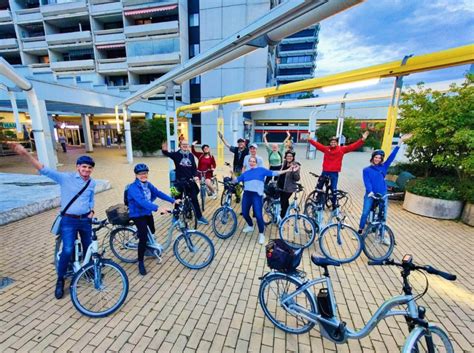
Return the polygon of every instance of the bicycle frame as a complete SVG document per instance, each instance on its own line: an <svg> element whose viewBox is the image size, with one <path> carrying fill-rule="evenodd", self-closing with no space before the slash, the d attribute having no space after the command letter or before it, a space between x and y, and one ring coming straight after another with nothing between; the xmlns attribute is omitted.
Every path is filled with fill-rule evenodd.
<svg viewBox="0 0 474 353"><path fill-rule="evenodd" d="M339 343L344 343L349 339L361 339L369 335L381 320L393 316L402 316L414 318L418 318L418 310L412 295L401 295L393 297L387 300L382 304L364 327L356 331L348 328L340 321L336 315L331 318L324 318L319 314L315 314L297 305L292 299L301 293L313 286L319 284L323 284L328 290L330 296L333 313L337 313L337 309L336 300L330 278L320 278L308 281L298 288L298 289L281 300L281 306L290 313L304 318L314 323L322 323L330 326L334 328L340 328L342 323L344 326L343 339L336 342ZM396 307L404 304L408 305L407 310L391 310ZM326 334L325 337L335 342L335 340ZM313 291L309 291L315 301L316 301Z"/></svg>

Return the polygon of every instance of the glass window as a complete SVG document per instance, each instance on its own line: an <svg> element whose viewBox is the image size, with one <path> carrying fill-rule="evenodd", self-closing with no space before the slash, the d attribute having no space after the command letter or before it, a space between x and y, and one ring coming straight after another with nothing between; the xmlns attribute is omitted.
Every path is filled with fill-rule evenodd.
<svg viewBox="0 0 474 353"><path fill-rule="evenodd" d="M191 84L200 84L201 82L201 78L202 77L199 76L195 77L190 80Z"/></svg>
<svg viewBox="0 0 474 353"><path fill-rule="evenodd" d="M191 27L195 27L199 26L199 14L195 13L189 15L189 26Z"/></svg>
<svg viewBox="0 0 474 353"><path fill-rule="evenodd" d="M190 45L190 54L189 52L190 57L193 57L199 54L200 50L200 45L198 44L194 44Z"/></svg>

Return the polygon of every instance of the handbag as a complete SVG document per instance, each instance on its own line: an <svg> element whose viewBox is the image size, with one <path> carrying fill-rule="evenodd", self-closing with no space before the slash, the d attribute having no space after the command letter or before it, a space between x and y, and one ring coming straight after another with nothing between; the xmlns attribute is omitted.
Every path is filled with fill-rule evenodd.
<svg viewBox="0 0 474 353"><path fill-rule="evenodd" d="M92 181L89 179L85 186L74 196L62 211L60 211L53 222L50 232L54 235L60 235L60 226L62 219L63 216L71 205L75 202L80 195L86 190L90 183Z"/></svg>

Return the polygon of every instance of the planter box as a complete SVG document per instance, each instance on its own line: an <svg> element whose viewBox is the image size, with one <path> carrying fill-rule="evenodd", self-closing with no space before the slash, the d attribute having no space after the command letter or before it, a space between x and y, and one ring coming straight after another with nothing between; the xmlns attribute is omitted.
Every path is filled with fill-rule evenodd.
<svg viewBox="0 0 474 353"><path fill-rule="evenodd" d="M460 217L463 206L463 201L455 201L431 198L412 194L413 193L406 192L404 201L403 208L412 213L428 217L440 219L456 219Z"/></svg>
<svg viewBox="0 0 474 353"><path fill-rule="evenodd" d="M474 226L474 204L467 202L466 203L463 210L462 216L461 218L463 222L471 226Z"/></svg>

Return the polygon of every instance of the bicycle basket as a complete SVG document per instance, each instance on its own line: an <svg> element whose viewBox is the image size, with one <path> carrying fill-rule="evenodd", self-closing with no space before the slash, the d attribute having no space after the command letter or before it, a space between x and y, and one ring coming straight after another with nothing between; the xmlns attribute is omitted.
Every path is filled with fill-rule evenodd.
<svg viewBox="0 0 474 353"><path fill-rule="evenodd" d="M276 270L282 272L294 272L301 262L303 251L303 249L295 250L288 246L283 240L279 239L274 239L269 242L266 246L266 252L267 264L271 269Z"/></svg>
<svg viewBox="0 0 474 353"><path fill-rule="evenodd" d="M130 221L128 210L127 206L123 204L118 204L108 208L106 211L107 218L110 223L114 225L128 225Z"/></svg>
<svg viewBox="0 0 474 353"><path fill-rule="evenodd" d="M272 198L279 198L280 194L278 190L277 183L275 182L271 182L264 186L264 191L266 195Z"/></svg>

